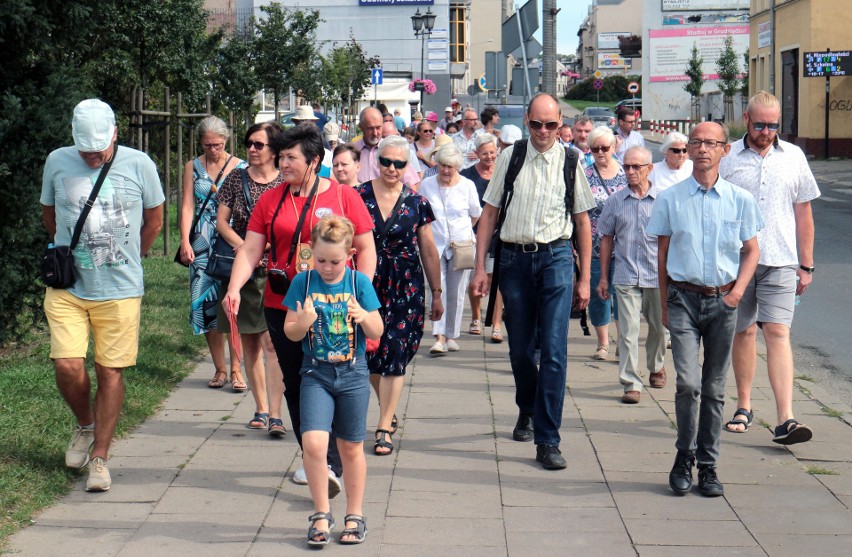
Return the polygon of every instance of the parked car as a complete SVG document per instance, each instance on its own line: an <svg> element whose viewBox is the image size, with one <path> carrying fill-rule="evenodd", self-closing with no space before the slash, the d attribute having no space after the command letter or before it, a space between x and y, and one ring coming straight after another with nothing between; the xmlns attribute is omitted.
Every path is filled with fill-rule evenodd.
<svg viewBox="0 0 852 557"><path fill-rule="evenodd" d="M596 126L603 126L611 128L614 128L616 124L616 118L614 112L608 108L604 107L588 107L583 110L583 115L588 116Z"/></svg>
<svg viewBox="0 0 852 557"><path fill-rule="evenodd" d="M524 137L528 137L528 131L524 124L524 118L526 111L526 107L522 104L491 104L487 106L492 106L499 111L500 123L498 128L508 124L512 124L520 128Z"/></svg>
<svg viewBox="0 0 852 557"><path fill-rule="evenodd" d="M625 107L632 108L641 112L642 108L642 98L632 98L630 99L625 99L618 102L615 106L616 113L620 108Z"/></svg>

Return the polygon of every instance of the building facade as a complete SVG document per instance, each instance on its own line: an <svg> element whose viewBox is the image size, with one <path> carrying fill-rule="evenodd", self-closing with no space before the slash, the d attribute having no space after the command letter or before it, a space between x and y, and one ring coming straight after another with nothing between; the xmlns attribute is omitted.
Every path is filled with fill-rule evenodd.
<svg viewBox="0 0 852 557"><path fill-rule="evenodd" d="M578 33L579 41L577 56L581 63L581 74L584 79L593 75L595 71L599 71L604 75L637 75L642 73L643 62L641 58L625 58L621 57L618 36L641 36L643 29L642 18L643 0L594 0Z"/></svg>

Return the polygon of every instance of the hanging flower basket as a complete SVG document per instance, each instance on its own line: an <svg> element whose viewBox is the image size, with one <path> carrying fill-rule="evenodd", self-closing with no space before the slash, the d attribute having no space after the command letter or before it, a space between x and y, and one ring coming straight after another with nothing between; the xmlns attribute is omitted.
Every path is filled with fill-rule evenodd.
<svg viewBox="0 0 852 557"><path fill-rule="evenodd" d="M437 88L433 81L428 79L415 79L410 82L408 87L410 91L424 91L428 95L434 94L437 90Z"/></svg>

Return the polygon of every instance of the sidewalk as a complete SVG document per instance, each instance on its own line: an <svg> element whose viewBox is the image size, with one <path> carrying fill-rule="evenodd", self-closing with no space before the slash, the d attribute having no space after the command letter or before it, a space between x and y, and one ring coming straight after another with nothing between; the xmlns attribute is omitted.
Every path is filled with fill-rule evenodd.
<svg viewBox="0 0 852 557"><path fill-rule="evenodd" d="M562 451L570 466L565 471L544 471L534 461L534 445L510 440L517 413L507 343L498 346L466 334L459 339L462 350L436 359L420 354L410 367L398 412L401 422L392 457L376 457L367 443L368 478L365 509L370 534L359 549L338 545L339 525L325 554L400 556L559 556L845 555L852 544L852 428L848 423L851 407L814 384L799 379L794 401L797 416L816 432L813 441L788 448L773 444L767 426L776 424L763 356L759 358L754 402L755 424L747 434L723 433L719 476L725 486L726 496L709 500L694 492L684 497L673 496L666 482L674 457L674 369L668 356L669 383L664 389L643 391L639 405L621 405L616 362L593 362L594 337L584 337L575 319L570 330L568 383L562 432ZM214 370L206 360L169 397L161 411L127 438L116 442L110 463L114 482L109 493L84 493L82 477L69 495L36 518L34 524L11 538L9 548L14 555L274 556L310 553L304 541L312 506L308 489L289 480L301 460L292 432L281 442L244 427L253 412L252 396L205 388ZM726 421L736 408L733 374L729 375ZM343 494L332 501L332 511L340 524L346 509ZM373 401L368 423L371 433L377 418L377 405Z"/></svg>

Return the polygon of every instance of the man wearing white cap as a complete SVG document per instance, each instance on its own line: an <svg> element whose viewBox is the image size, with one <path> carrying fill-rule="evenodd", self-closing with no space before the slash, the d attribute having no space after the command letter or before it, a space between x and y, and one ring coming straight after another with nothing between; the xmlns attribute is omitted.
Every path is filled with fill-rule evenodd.
<svg viewBox="0 0 852 557"><path fill-rule="evenodd" d="M73 252L75 283L66 289L47 287L44 306L51 334L50 357L54 360L57 386L74 414L78 424L65 456L67 467L82 468L91 461L86 491L107 491L112 483L107 464L109 449L124 399L123 369L136 364L143 283L142 257L150 249L162 226L163 192L155 163L142 152L116 144L115 116L109 105L97 99L87 99L78 104L74 110L72 125L73 146L60 148L49 154L44 167L41 200L44 223L52 242L59 246L69 246L76 223L103 169L106 174ZM94 339L94 357L97 380L96 405L91 404L89 377L84 366L88 348L90 328Z"/></svg>
<svg viewBox="0 0 852 557"><path fill-rule="evenodd" d="M447 124L454 122L455 120L453 108L449 106L445 108L445 114L443 118L439 122L439 126L441 130L446 131Z"/></svg>
<svg viewBox="0 0 852 557"><path fill-rule="evenodd" d="M500 130L500 134L498 138L498 143L499 151L501 151L514 144L514 143L522 138L522 132L520 128L511 124L506 124Z"/></svg>

